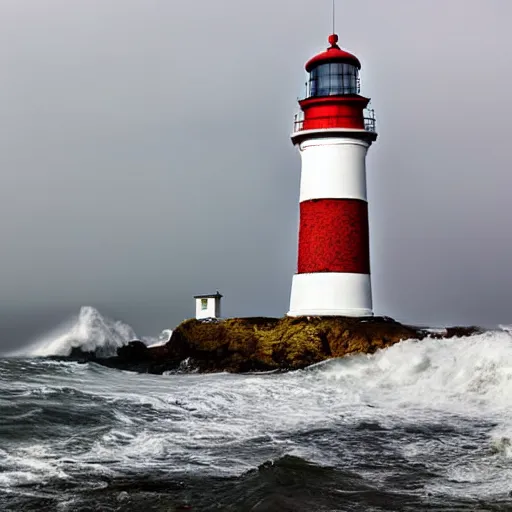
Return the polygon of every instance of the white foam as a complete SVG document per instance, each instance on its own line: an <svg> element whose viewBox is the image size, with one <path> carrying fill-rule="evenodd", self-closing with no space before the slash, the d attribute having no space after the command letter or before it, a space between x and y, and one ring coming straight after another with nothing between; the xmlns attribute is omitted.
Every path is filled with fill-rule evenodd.
<svg viewBox="0 0 512 512"><path fill-rule="evenodd" d="M44 335L25 348L24 348L9 355L14 356L42 357L55 356L69 356L73 348L79 348L86 352L96 352L99 356L104 357L115 355L117 349L132 340L137 339L135 332L130 326L120 321L110 319L100 314L95 308L88 306L83 306L77 316L64 323L52 331Z"/></svg>
<svg viewBox="0 0 512 512"><path fill-rule="evenodd" d="M362 421L377 422L385 428L401 428L405 425L451 424L456 426L465 419L485 423L485 435L471 442L481 443L467 460L454 460L453 465L442 469L447 479L438 485L450 485L448 480L471 482L471 489L460 487L467 494L499 494L512 478L510 438L512 440L512 333L510 329L502 329L459 339L428 339L418 342L410 339L372 355L359 355L322 363L308 369L284 374L250 375L175 375L163 376L128 374L92 365L65 366L70 373L75 371L81 393L94 395L106 403L105 414L113 411L114 425L103 432L82 452L74 455L72 464L61 462L69 455L55 443L46 448L58 452L53 463L57 469L83 466L95 471L130 471L161 467L168 471L182 471L190 465L207 472L237 474L268 459L286 453L292 453L327 464L337 464L336 454L300 439L315 430L328 429L334 432ZM415 460L440 442L434 437L428 443L411 438L399 448L407 459ZM49 386L55 391L64 383L66 387L76 384L62 371L50 384L43 375L24 384L45 394ZM251 443L257 448L254 452L241 449Z"/></svg>
<svg viewBox="0 0 512 512"><path fill-rule="evenodd" d="M153 348L166 345L170 340L173 332L171 329L166 329L161 332L157 339L153 339L148 343L147 344L148 348Z"/></svg>
<svg viewBox="0 0 512 512"><path fill-rule="evenodd" d="M482 407L506 412L512 405L512 333L505 331L490 331L482 334L459 339L424 340L420 342L410 340L395 345L370 356L356 356L335 361L321 370L321 378L338 381L348 387L361 390L361 397L397 405L412 404L447 410L468 412L468 406L473 414L480 414Z"/></svg>

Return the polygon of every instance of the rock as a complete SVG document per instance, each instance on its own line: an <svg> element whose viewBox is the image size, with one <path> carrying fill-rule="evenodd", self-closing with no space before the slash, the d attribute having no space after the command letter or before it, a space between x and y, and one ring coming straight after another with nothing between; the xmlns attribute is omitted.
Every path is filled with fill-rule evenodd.
<svg viewBox="0 0 512 512"><path fill-rule="evenodd" d="M446 330L446 334L442 337L446 338L461 337L465 337L473 335L483 333L482 329L475 326L460 326L456 327L448 327Z"/></svg>
<svg viewBox="0 0 512 512"><path fill-rule="evenodd" d="M207 323L193 319L185 321L174 330L171 338L167 345L170 359L179 360L191 358L198 369L203 372L214 371L240 372L285 369L299 369L332 357L340 357L355 353L373 353L378 349L387 347L408 338L419 339L426 336L423 332L401 324L391 319L380 317L362 319L358 318L337 317L262 318L261 317L228 319L215 323Z"/></svg>
<svg viewBox="0 0 512 512"><path fill-rule="evenodd" d="M129 342L127 345L120 347L117 351L117 355L120 361L124 363L135 363L150 360L151 356L148 348L142 341L137 340Z"/></svg>
<svg viewBox="0 0 512 512"><path fill-rule="evenodd" d="M161 374L165 372L217 372L221 371L236 372L268 371L301 369L324 360L359 353L371 354L406 339L421 340L425 338L457 338L483 332L475 327L456 327L430 330L425 328L404 325L388 317L355 318L351 317L290 317L278 318L253 317L249 318L234 318L214 321L186 320L176 328L167 344L150 348L140 341L135 340L118 349L117 356L104 359L82 352L73 353L71 357L81 362L94 362L110 367L142 373Z"/></svg>
<svg viewBox="0 0 512 512"><path fill-rule="evenodd" d="M66 359L78 362L87 362L96 360L96 355L94 351L82 351L80 347L73 347L70 353Z"/></svg>
<svg viewBox="0 0 512 512"><path fill-rule="evenodd" d="M149 348L148 349L151 360L157 361L160 360L164 360L168 358L168 348L166 344L158 346Z"/></svg>

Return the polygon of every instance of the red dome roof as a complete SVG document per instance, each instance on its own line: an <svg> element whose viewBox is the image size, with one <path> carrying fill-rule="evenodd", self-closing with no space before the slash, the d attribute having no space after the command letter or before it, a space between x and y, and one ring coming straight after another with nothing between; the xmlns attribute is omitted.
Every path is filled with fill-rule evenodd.
<svg viewBox="0 0 512 512"><path fill-rule="evenodd" d="M360 61L352 54L341 49L338 45L338 36L335 34L330 35L328 40L331 45L326 51L319 54L314 57L307 62L305 67L307 72L310 72L313 67L322 63L331 62L341 62L354 65L359 69L361 68Z"/></svg>

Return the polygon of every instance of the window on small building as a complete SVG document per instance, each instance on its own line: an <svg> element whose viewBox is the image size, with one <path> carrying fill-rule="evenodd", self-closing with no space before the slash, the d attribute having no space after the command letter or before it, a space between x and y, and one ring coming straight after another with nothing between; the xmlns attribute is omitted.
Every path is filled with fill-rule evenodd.
<svg viewBox="0 0 512 512"><path fill-rule="evenodd" d="M201 299L201 310L207 310L208 304L208 299L204 298L205 299Z"/></svg>

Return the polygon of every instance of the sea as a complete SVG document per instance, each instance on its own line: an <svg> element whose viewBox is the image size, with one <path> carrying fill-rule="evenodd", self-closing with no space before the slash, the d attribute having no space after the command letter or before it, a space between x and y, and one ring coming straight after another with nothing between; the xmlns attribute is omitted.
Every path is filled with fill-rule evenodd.
<svg viewBox="0 0 512 512"><path fill-rule="evenodd" d="M512 332L505 326L466 338L407 340L372 355L359 355L327 361L297 372L240 374L179 372L162 375L137 374L108 368L92 363L79 364L49 356L66 356L73 347L101 350L107 355L136 335L128 325L106 318L93 308L83 308L78 316L15 353L0 358L0 511L250 511L254 512L351 511L512 511Z"/></svg>

